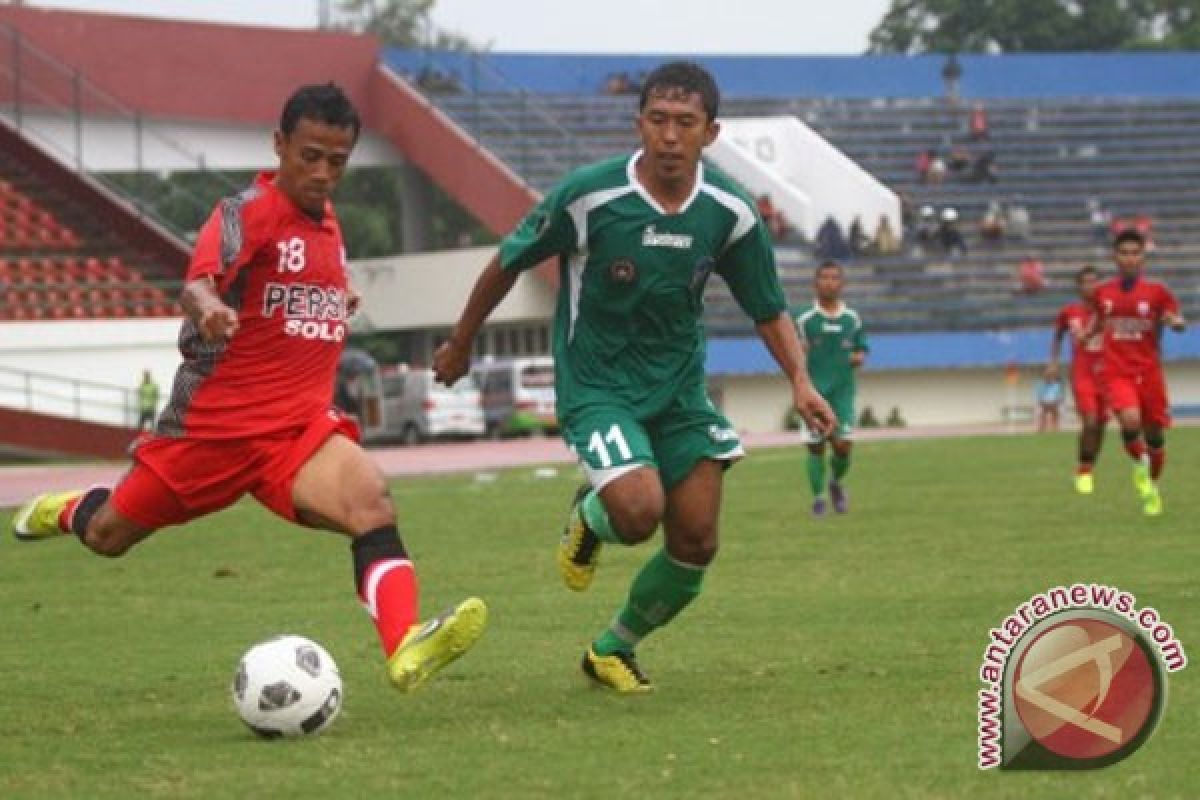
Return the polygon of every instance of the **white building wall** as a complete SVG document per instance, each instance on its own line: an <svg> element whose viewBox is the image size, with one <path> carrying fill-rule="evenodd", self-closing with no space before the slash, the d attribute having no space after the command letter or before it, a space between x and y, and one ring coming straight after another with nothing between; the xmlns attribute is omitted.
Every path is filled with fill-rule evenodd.
<svg viewBox="0 0 1200 800"><path fill-rule="evenodd" d="M249 126L147 118L138 126L132 116L86 116L77 123L72 114L24 114L20 130L73 169L79 166L81 152L84 169L91 172L172 171L194 171L201 165L211 170L257 170L271 167L278 162L273 150L273 128L268 126ZM353 167L388 166L402 163L403 159L387 141L369 131L364 131L351 159ZM13 122L11 112L2 115L7 121Z"/></svg>
<svg viewBox="0 0 1200 800"><path fill-rule="evenodd" d="M1003 368L977 369L865 372L859 378L857 414L867 405L871 405L881 423L893 407L897 407L908 426L970 425L1006 422L1006 407L1017 407L1017 418L1033 412L1034 389L1040 373L1030 367L1021 371L1015 386L1007 384ZM782 376L755 375L751 376L725 376L713 381L716 398L737 429L744 432L765 432L781 430L790 401L790 389ZM1176 362L1168 365L1166 374L1172 405L1200 405L1200 362ZM1073 402L1069 397L1063 409L1063 422L1074 423Z"/></svg>
<svg viewBox="0 0 1200 800"><path fill-rule="evenodd" d="M150 370L161 391L161 398L164 403L181 358L177 349L177 338L181 320L168 318L139 320L92 320L65 322L5 322L0 327L0 405L114 424L131 424L130 409L125 406L133 397L124 395L117 389L134 390L141 381L143 370ZM72 385L72 381L94 382L114 387L110 390ZM25 372L54 377L46 378L23 376Z"/></svg>

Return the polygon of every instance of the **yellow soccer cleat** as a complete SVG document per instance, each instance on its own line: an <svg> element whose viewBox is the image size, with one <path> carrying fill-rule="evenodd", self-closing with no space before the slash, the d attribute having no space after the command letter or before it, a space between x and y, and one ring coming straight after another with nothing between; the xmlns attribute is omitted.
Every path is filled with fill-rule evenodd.
<svg viewBox="0 0 1200 800"><path fill-rule="evenodd" d="M590 489L586 483L577 491L557 549L557 564L564 584L573 591L585 591L590 585L594 577L602 543L588 527L582 518L579 504Z"/></svg>
<svg viewBox="0 0 1200 800"><path fill-rule="evenodd" d="M635 694L653 692L653 685L640 669L632 652L618 652L608 656L598 656L590 646L583 658L581 666L584 673L596 684L620 693Z"/></svg>
<svg viewBox="0 0 1200 800"><path fill-rule="evenodd" d="M1163 505L1161 495L1155 485L1151 482L1149 492L1143 496L1143 513L1147 516L1160 516L1163 512Z"/></svg>
<svg viewBox="0 0 1200 800"><path fill-rule="evenodd" d="M1082 495L1091 495L1094 491L1094 479L1092 474L1088 473L1086 474L1076 474L1074 481L1075 490Z"/></svg>
<svg viewBox="0 0 1200 800"><path fill-rule="evenodd" d="M1134 465L1132 473L1132 481L1135 489L1141 499L1145 501L1148 496L1155 488L1150 474L1149 467L1145 462L1139 462Z"/></svg>
<svg viewBox="0 0 1200 800"><path fill-rule="evenodd" d="M19 541L34 541L57 537L69 532L60 528L58 520L65 506L83 493L78 490L56 493L44 493L33 498L19 508L13 519L13 534Z"/></svg>
<svg viewBox="0 0 1200 800"><path fill-rule="evenodd" d="M471 597L422 624L413 627L388 660L388 670L391 681L401 691L409 692L415 690L436 673L460 657L476 643L485 628L488 608L480 598Z"/></svg>

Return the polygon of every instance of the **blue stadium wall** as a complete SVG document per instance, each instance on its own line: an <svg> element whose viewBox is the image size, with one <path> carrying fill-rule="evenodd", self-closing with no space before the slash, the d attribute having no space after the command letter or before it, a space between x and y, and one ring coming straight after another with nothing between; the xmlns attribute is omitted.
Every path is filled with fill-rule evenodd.
<svg viewBox="0 0 1200 800"><path fill-rule="evenodd" d="M1050 329L1027 330L996 332L901 333L872 335L869 339L871 351L869 361L872 370L915 370L1045 365L1050 345ZM777 369L769 353L756 337L712 339L708 343L706 370L713 375L748 375L773 373ZM1164 359L1168 362L1200 359L1200 329L1192 328L1181 334L1164 333Z"/></svg>
<svg viewBox="0 0 1200 800"><path fill-rule="evenodd" d="M1200 97L1200 53L962 55L961 94L973 98L1099 97ZM918 56L694 56L714 72L725 95L769 97L915 97L940 95L943 90L941 75L944 55ZM390 48L382 53L385 62L400 72L415 75L429 65L457 78L467 91L511 91L518 89L547 94L593 94L599 91L607 74L623 71L632 75L679 56L605 55L574 55L519 53L464 54Z"/></svg>

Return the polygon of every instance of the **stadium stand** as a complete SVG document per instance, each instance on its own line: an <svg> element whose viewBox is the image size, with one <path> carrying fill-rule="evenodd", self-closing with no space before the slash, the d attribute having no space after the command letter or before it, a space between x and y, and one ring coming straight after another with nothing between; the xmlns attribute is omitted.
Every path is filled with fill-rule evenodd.
<svg viewBox="0 0 1200 800"><path fill-rule="evenodd" d="M723 102L723 116L795 115L905 197L914 213L921 206L956 209L969 252L951 259L917 246L910 226L898 254L857 256L850 264L849 302L869 318L875 331L986 330L1042 326L1072 293L1071 275L1083 263L1109 264L1106 248L1093 234L1088 205L1091 200L1120 219L1144 218L1152 221L1152 271L1172 285L1190 317L1200 312L1197 257L1200 253L1200 142L1193 133L1200 118L1200 100L1151 95L1143 96L989 98L989 139L971 142L968 126L970 101L952 109L939 97L861 97L827 98L731 96ZM530 94L488 72L489 93L430 91L430 98L533 186L545 191L568 167L629 150L636 145L631 122L637 98L589 92ZM913 166L917 153L932 147L945 157L954 147L965 147L972 161L990 152L996 180L965 170L936 185L919 182ZM786 289L795 302L807 297L814 255L808 244L783 242L777 252ZM1031 221L1028 235L983 241L977 225L992 202L1026 208ZM708 307L710 330L717 335L745 335L750 329L722 287L711 289ZM1044 291L1020 292L1016 266L1029 254L1043 261L1047 285Z"/></svg>
<svg viewBox="0 0 1200 800"><path fill-rule="evenodd" d="M114 228L96 210L96 188L85 188L85 179L13 150L11 140L0 139L0 320L46 320L177 316L173 298L178 280L171 277L177 268L175 261L149 251ZM33 147L24 142L18 149Z"/></svg>

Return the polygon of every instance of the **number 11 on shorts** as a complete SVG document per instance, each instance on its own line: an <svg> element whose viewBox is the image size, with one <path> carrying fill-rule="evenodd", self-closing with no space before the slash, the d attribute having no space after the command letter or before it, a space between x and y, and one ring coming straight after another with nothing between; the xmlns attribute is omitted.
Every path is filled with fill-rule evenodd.
<svg viewBox="0 0 1200 800"><path fill-rule="evenodd" d="M630 462L633 456L625 437L618 425L614 423L609 429L607 433L602 436L600 431L594 431L589 438L588 450L593 453L600 462L601 468L606 469L612 467L614 462L609 450L610 445L615 448L617 454L622 462Z"/></svg>

